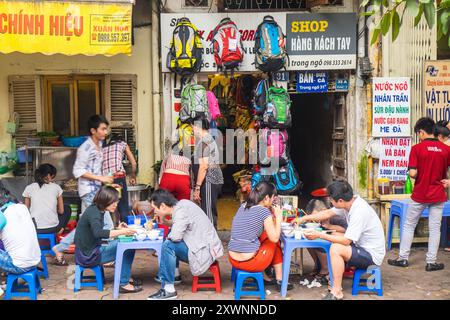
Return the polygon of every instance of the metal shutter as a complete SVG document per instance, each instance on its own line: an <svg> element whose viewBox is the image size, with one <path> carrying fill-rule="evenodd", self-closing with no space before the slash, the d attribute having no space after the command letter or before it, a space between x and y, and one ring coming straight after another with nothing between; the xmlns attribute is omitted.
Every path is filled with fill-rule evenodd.
<svg viewBox="0 0 450 320"><path fill-rule="evenodd" d="M35 75L28 75L24 76L9 76L9 101L11 113L16 112L20 115L19 126L16 136L16 142L17 146L23 146L26 142L26 137L35 136L38 131L41 131L42 127L41 114L41 107L42 105L41 98L40 77Z"/></svg>
<svg viewBox="0 0 450 320"><path fill-rule="evenodd" d="M136 150L137 142L137 79L136 75L107 75L105 83L105 104L106 108L105 113L110 122L111 131L115 133L119 133L122 137L126 138L128 144L133 152Z"/></svg>

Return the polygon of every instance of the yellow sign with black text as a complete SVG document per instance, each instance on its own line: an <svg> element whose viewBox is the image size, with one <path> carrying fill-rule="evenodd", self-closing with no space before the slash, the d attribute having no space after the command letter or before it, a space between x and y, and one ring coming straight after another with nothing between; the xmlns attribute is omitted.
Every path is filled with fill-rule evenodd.
<svg viewBox="0 0 450 320"><path fill-rule="evenodd" d="M30 2L0 1L0 52L5 53L17 52L28 53L41 53L49 55L58 53L68 55L82 54L87 55L102 55L131 54L132 14L132 3L91 3L69 2Z"/></svg>

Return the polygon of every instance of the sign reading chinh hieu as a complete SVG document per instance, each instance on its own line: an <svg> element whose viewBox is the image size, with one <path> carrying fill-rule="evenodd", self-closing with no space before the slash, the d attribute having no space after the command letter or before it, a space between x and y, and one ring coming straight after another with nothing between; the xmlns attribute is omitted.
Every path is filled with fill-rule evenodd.
<svg viewBox="0 0 450 320"><path fill-rule="evenodd" d="M55 2L45 1L0 1L0 52L5 53L13 52L74 55L78 54L91 55L103 54L108 56L122 53L131 55L132 13L132 4L125 0L121 3L72 2L68 1Z"/></svg>
<svg viewBox="0 0 450 320"><path fill-rule="evenodd" d="M355 13L330 13L312 14L296 13L294 14L287 14L286 23L286 35L287 37L286 46L290 61L288 69L305 70L328 70L351 69L356 68L357 32L357 17Z"/></svg>

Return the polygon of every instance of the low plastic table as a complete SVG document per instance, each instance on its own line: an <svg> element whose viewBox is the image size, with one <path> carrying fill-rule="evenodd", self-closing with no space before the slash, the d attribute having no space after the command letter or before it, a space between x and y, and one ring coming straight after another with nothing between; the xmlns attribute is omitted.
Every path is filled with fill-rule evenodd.
<svg viewBox="0 0 450 320"><path fill-rule="evenodd" d="M282 235L282 240L284 245L283 260L282 282L281 287L281 296L286 298L287 292L287 288L290 270L292 250L299 248L319 248L324 249L327 255L328 269L329 270L330 284L333 283L330 258L329 252L331 244L331 242L322 239L310 240L306 239L298 240L293 237L292 238L288 238Z"/></svg>
<svg viewBox="0 0 450 320"><path fill-rule="evenodd" d="M116 259L115 267L114 280L113 299L117 299L119 295L120 280L122 265L123 255L126 250L132 250L153 249L157 251L158 257L158 265L160 264L162 244L163 244L163 240L153 240L155 241L147 240L142 241L119 242L117 246Z"/></svg>
<svg viewBox="0 0 450 320"><path fill-rule="evenodd" d="M403 200L395 200L391 202L391 206L389 216L389 220L387 236L387 246L389 251L391 249L392 239L392 234L394 222L394 218L397 216L399 218L400 236L400 240L402 235L405 219L409 204L413 201L410 199L405 199ZM448 228L447 221L447 217L450 217L450 201L448 201L444 204L443 215L443 222L441 228L441 245L447 245L447 234ZM429 218L429 212L427 207L422 213L421 217Z"/></svg>

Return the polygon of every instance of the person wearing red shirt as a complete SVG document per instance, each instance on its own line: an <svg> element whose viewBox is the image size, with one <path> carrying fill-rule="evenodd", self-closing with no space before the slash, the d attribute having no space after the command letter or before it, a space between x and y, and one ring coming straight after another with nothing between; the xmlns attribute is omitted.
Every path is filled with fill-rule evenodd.
<svg viewBox="0 0 450 320"><path fill-rule="evenodd" d="M389 259L388 264L399 267L406 267L409 265L408 260L415 229L423 211L428 207L429 213L429 232L428 251L426 257L426 271L435 271L444 269L444 263L436 263L438 250L440 241L440 231L444 204L447 200L447 196L445 190L445 183L447 176L447 171L450 164L450 151L448 147L437 139L434 135L435 123L431 118L424 117L418 120L415 125L414 131L418 136L420 143L412 147L410 154L408 167L411 178L415 179L415 184L406 216L401 237L399 255L398 259Z"/></svg>

